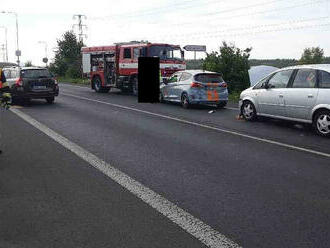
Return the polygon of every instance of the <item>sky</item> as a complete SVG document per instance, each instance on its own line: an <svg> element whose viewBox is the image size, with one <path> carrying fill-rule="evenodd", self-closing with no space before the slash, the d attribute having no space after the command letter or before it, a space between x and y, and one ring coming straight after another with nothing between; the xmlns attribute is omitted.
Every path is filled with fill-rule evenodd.
<svg viewBox="0 0 330 248"><path fill-rule="evenodd" d="M185 0L145 0L133 1L123 0L119 1L105 0L92 1L82 0L77 1L59 0L55 1L29 0L1 0L0 11L9 11L16 12L18 17L19 48L22 52L21 62L31 61L35 65L43 65L42 58L46 56L45 43L47 44L47 56L52 60L57 43L64 33L72 29L77 22L72 15L79 14L87 15L82 24L88 25L85 31L87 35L83 42L88 46L108 45L118 42L136 40L142 40L182 45L206 45L208 53L218 50L223 40L242 49L252 47L251 58L263 59L290 58L299 59L305 47L319 46L323 48L326 56L330 56L330 0ZM5 44L5 26L8 31L8 53L9 61L15 62L16 38L15 15L0 13L0 61L4 60L1 44ZM193 58L193 52L185 52L186 58ZM197 58L204 58L206 53L197 53Z"/></svg>

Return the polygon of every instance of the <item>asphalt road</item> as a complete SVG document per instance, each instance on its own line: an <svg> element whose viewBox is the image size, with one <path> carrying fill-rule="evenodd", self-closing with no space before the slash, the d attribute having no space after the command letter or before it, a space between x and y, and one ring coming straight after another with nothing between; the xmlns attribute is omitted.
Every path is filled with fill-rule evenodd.
<svg viewBox="0 0 330 248"><path fill-rule="evenodd" d="M243 247L330 247L330 157L330 140L316 136L309 128L291 123L266 119L253 123L235 119L238 113L234 106L210 114L211 107L197 107L186 111L176 104L139 104L135 97L118 93L97 94L87 88L61 85L61 92L54 105L48 105L43 101L36 101L20 110L109 163L202 221ZM1 200L0 229L0 246L19 238L24 241L25 247L34 247L35 237L46 242L50 235L57 243L73 237L72 242L85 242L91 234L93 239L83 247L111 247L106 245L114 242L112 247L202 247L201 243L167 219L104 176L12 113L4 115L5 123L10 131L6 136L5 150L12 153L1 155L0 198L10 198L9 203ZM15 230L23 220L28 226L32 220L36 222L37 230ZM34 206L44 201L50 203L46 206ZM26 191L34 197L25 198ZM23 166L21 162L29 163L29 168ZM120 240L121 234L130 238ZM8 164L5 159L16 161ZM78 206L82 211L75 211ZM14 197L16 191L21 192Z"/></svg>

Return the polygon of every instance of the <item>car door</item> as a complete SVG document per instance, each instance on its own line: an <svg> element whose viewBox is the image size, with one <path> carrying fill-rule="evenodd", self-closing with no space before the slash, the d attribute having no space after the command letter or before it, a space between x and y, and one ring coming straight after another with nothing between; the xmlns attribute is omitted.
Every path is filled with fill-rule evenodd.
<svg viewBox="0 0 330 248"><path fill-rule="evenodd" d="M182 73L176 73L172 75L163 89L164 98L165 100L174 101L178 101L177 90L178 83L180 79Z"/></svg>
<svg viewBox="0 0 330 248"><path fill-rule="evenodd" d="M316 102L319 89L317 87L317 71L313 69L302 68L304 69L298 69L295 73L295 75L289 86L283 93L285 101L286 116L290 118L303 119L308 119L309 114Z"/></svg>
<svg viewBox="0 0 330 248"><path fill-rule="evenodd" d="M191 79L192 75L190 73L184 72L183 72L179 80L179 81L175 87L174 92L175 90L176 99L180 101L181 101L181 97L183 92L187 92L189 90L191 83Z"/></svg>
<svg viewBox="0 0 330 248"><path fill-rule="evenodd" d="M284 97L283 93L288 85L292 75L293 70L285 70L274 73L273 75L268 81L264 89L260 89L258 93L257 100L258 98L259 113L263 114L275 116L285 116L285 106Z"/></svg>
<svg viewBox="0 0 330 248"><path fill-rule="evenodd" d="M4 71L3 72L5 76L6 80L6 81L11 89L12 85L11 74L11 69L7 68L2 70Z"/></svg>

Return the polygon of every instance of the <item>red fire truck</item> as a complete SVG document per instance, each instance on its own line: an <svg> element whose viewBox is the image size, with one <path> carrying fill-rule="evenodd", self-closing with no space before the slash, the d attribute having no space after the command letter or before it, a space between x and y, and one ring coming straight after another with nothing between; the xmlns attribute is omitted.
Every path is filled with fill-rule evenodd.
<svg viewBox="0 0 330 248"><path fill-rule="evenodd" d="M174 72L185 69L186 65L184 61L184 51L177 45L164 44L145 42L128 42L126 43L119 43L109 46L87 47L82 47L83 71L90 77L91 83L91 88L98 92L108 92L112 86L120 89L125 92L131 92L136 95L138 89L137 78L138 68L138 56L153 57L155 56L160 58L160 71L162 79L170 77Z"/></svg>

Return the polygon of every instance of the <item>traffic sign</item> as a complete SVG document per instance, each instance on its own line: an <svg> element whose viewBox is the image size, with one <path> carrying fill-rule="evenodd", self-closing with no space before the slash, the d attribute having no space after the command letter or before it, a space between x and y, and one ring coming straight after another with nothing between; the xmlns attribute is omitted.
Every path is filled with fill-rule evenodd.
<svg viewBox="0 0 330 248"><path fill-rule="evenodd" d="M202 52L206 52L206 46L204 45L187 45L183 47L186 51L195 51L195 52L197 51Z"/></svg>
<svg viewBox="0 0 330 248"><path fill-rule="evenodd" d="M21 56L21 51L20 50L16 50L15 53L16 56Z"/></svg>
<svg viewBox="0 0 330 248"><path fill-rule="evenodd" d="M42 59L43 62L47 64L48 60L48 58L46 57Z"/></svg>

